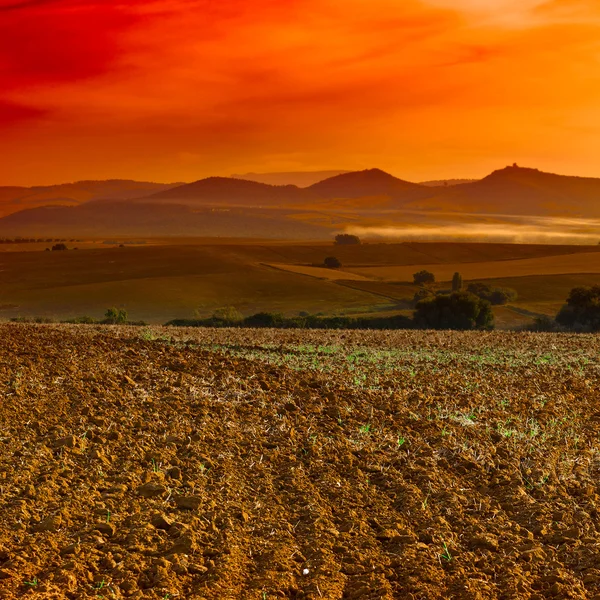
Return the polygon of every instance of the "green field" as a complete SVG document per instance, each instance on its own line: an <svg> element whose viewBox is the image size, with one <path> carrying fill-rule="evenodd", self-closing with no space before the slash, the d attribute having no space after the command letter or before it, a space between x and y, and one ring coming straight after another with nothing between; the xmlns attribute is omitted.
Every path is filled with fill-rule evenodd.
<svg viewBox="0 0 600 600"><path fill-rule="evenodd" d="M5 252L0 255L0 319L39 316L61 319L84 315L100 318L109 306L125 308L131 319L159 324L171 319L210 315L222 306L234 306L246 316L260 311L279 312L292 316L300 312L355 315L362 314L410 314L410 301L418 288L407 282L368 280L361 281L329 280L269 267L268 263L311 266L320 264L326 256L335 255L348 267L389 267L428 263L458 265L502 260L507 262L592 251L590 247L442 243L396 244L370 244L359 246L335 247L330 244L234 243L178 242L161 241L138 246L93 248L64 252L27 251ZM563 303L571 287L600 283L600 274L542 275L484 280L489 284L517 289L520 298L512 306L495 308L498 327L509 328L530 322L534 314L554 314Z"/></svg>

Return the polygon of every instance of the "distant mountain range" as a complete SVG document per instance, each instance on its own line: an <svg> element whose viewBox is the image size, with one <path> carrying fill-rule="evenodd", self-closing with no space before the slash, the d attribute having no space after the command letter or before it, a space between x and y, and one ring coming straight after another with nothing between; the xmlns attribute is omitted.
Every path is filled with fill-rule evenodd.
<svg viewBox="0 0 600 600"><path fill-rule="evenodd" d="M210 177L192 183L186 184L159 192L137 201L168 202L184 203L193 206L205 205L258 207L263 206L282 206L297 205L315 198L308 188L299 188L293 185L277 186L232 178L218 177Z"/></svg>
<svg viewBox="0 0 600 600"><path fill-rule="evenodd" d="M512 166L494 172L482 179L474 182L450 186L446 188L432 188L434 193L427 198L413 204L413 208L440 211L510 214L515 215L600 217L600 179L558 175L544 172L535 169Z"/></svg>
<svg viewBox="0 0 600 600"><path fill-rule="evenodd" d="M302 239L330 237L332 232L345 229L347 225L409 223L413 214L420 213L419 223L423 223L423 214L453 213L458 216L480 214L482 221L502 215L529 215L533 217L600 217L600 179L564 176L513 166L493 172L482 180L444 185L423 185L402 180L378 169L341 173L305 187L293 185L275 185L227 177L211 177L187 184L162 184L126 181L86 182L41 188L0 188L0 237L21 236L73 236L140 235L231 236ZM36 206L37 201L51 206Z"/></svg>
<svg viewBox="0 0 600 600"><path fill-rule="evenodd" d="M127 180L105 180L103 181L82 181L55 185L30 187L0 186L0 216L21 210L50 204L55 205L71 206L98 199L129 199L146 195L181 185L181 183L165 184Z"/></svg>

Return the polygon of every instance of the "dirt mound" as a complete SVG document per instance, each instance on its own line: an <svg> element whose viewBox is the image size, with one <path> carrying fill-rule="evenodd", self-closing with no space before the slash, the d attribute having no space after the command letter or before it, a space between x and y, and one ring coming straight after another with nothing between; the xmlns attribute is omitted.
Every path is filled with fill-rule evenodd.
<svg viewBox="0 0 600 600"><path fill-rule="evenodd" d="M0 487L3 509L0 515L0 598L282 598L375 599L600 598L598 485L599 377L597 336L373 332L178 331L113 328L4 325L0 329Z"/></svg>

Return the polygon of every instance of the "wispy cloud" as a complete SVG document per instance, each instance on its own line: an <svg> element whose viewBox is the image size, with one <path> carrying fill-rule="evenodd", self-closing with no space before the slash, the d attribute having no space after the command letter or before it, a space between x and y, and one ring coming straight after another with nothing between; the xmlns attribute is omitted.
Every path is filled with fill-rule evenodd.
<svg viewBox="0 0 600 600"><path fill-rule="evenodd" d="M570 1L498 0L370 0L255 0L156 0L152 1L0 0L0 99L13 126L9 137L0 135L0 182L33 175L23 164L36 160L36 175L43 179L118 176L186 180L217 172L299 169L358 168L375 165L412 180L462 176L482 176L494 168L516 161L575 174L588 174L597 168L595 129L600 121L600 83L597 47L600 29L594 20L600 13L591 0L580 0L591 16L585 23L568 7ZM204 157L197 167L178 160L181 153ZM74 173L86 161L87 171ZM38 118L36 132L30 125Z"/></svg>

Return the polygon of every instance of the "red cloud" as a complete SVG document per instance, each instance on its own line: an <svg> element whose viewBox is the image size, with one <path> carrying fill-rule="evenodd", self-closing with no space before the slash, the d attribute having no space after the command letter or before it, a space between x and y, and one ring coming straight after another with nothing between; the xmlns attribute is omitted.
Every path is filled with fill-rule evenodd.
<svg viewBox="0 0 600 600"><path fill-rule="evenodd" d="M560 126L592 127L596 122L600 89L593 50L598 38L597 26L542 17L516 28L488 23L480 25L453 11L432 7L416 0L213 0L0 0L0 126L38 118L34 127L13 128L8 136L0 136L0 154L11 156L0 167L13 182L20 164L38 154L37 177L44 181L67 177L132 176L155 179L191 179L206 173L267 168L325 168L342 164L355 167L376 164L388 169L397 164L416 165L421 152L451 160L461 156L494 167L506 148L511 161L520 160L515 148L549 147L556 134L555 152L563 152L573 133L560 130ZM552 0L553 10L567 5L569 0ZM523 157L530 163L533 149Z"/></svg>
<svg viewBox="0 0 600 600"><path fill-rule="evenodd" d="M108 70L119 53L118 40L121 33L140 20L140 16L124 10L116 4L34 0L20 3L10 2L0 6L0 88L7 90L28 86L74 80L90 77Z"/></svg>
<svg viewBox="0 0 600 600"><path fill-rule="evenodd" d="M42 116L47 112L45 111L34 107L26 106L21 104L9 102L5 102L0 99L0 127L4 128L17 123L37 118Z"/></svg>

